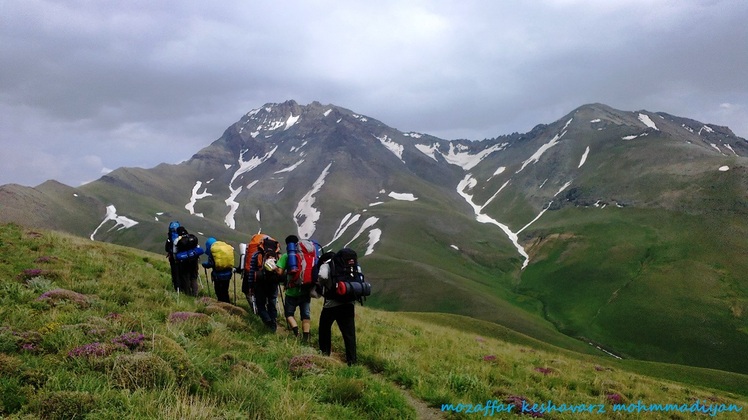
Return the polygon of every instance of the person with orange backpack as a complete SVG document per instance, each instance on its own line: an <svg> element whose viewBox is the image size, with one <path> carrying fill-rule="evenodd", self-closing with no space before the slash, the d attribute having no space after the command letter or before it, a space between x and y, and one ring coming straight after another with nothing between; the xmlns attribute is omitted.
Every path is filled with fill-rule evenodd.
<svg viewBox="0 0 748 420"><path fill-rule="evenodd" d="M283 278L277 271L277 261L280 256L280 247L278 241L266 234L256 234L251 238L243 271L242 292L246 295L248 303L253 307L253 299L257 309L257 314L270 331L275 333L277 329L277 302L279 285Z"/></svg>

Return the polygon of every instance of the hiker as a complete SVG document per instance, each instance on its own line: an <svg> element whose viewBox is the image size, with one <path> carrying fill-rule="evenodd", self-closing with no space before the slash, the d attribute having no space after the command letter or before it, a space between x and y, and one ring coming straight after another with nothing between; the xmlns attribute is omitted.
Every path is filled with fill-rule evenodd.
<svg viewBox="0 0 748 420"><path fill-rule="evenodd" d="M251 307L256 306L257 314L265 326L274 334L277 330L277 301L279 285L282 278L276 271L280 248L278 242L268 235L257 234L262 236L258 239L253 238L250 242L250 246L255 248L245 265L242 286L242 290L245 294Z"/></svg>
<svg viewBox="0 0 748 420"><path fill-rule="evenodd" d="M175 261L174 268L176 272L176 290L192 296L197 296L198 292L198 266L199 256L204 253L198 242L197 238L193 235L188 233L185 227L179 226L176 230L178 237L175 243L173 258Z"/></svg>
<svg viewBox="0 0 748 420"><path fill-rule="evenodd" d="M357 299L363 304L363 297L370 295L371 291L371 285L365 282L359 265L358 265L356 252L349 248L344 248L333 254L328 252L321 257L318 276L319 283L322 289L322 294L325 298L319 321L319 347L322 354L329 356L331 352L331 330L333 322L336 322L342 335L345 346L346 360L349 366L357 363L355 316L354 304Z"/></svg>
<svg viewBox="0 0 748 420"><path fill-rule="evenodd" d="M180 227L179 221L174 221L169 224L169 228L167 234L167 238L165 242L165 248L166 256L170 264L170 268L172 284L175 291L179 290L179 280L177 272L176 261L175 257L176 251L176 242L179 236L176 229Z"/></svg>
<svg viewBox="0 0 748 420"><path fill-rule="evenodd" d="M206 270L206 278L208 268L212 269L211 275L217 300L221 302L231 303L229 293L229 288L234 269L234 250L232 246L222 241L218 241L213 237L209 237L206 241L206 254L209 259L201 264Z"/></svg>
<svg viewBox="0 0 748 420"><path fill-rule="evenodd" d="M302 343L307 344L310 339L311 313L311 298L310 293L314 286L311 282L305 284L299 277L298 268L291 270L289 266L289 256L299 245L299 238L294 235L290 235L285 239L287 251L277 260L277 274L286 274L284 306L284 315L295 336L299 337L299 327L294 315L298 306L300 315L302 327ZM318 255L314 257L315 263ZM301 278L304 277L302 273Z"/></svg>

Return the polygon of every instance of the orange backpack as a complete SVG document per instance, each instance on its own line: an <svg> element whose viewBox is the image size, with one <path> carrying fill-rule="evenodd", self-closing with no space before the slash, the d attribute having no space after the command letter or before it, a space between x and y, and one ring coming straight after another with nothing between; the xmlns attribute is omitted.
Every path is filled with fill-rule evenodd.
<svg viewBox="0 0 748 420"><path fill-rule="evenodd" d="M252 236L248 244L246 254L244 260L244 271L247 275L251 270L257 275L266 271L262 269L265 259L271 257L278 259L281 253L281 250L279 242L267 234L258 233ZM252 261L255 253L258 253L255 267L251 267ZM260 280L260 278L253 279L251 281Z"/></svg>

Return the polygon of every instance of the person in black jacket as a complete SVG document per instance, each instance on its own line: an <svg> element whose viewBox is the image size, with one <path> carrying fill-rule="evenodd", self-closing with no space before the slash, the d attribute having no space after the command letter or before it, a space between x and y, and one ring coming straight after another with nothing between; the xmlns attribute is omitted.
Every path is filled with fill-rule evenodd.
<svg viewBox="0 0 748 420"><path fill-rule="evenodd" d="M198 248L197 242L197 238L192 235L181 225L177 230L179 237L175 246L176 254L174 254L177 282L177 290L189 295L194 296L198 295L198 267L199 255L203 252L196 253L184 259L179 259L179 254Z"/></svg>
<svg viewBox="0 0 748 420"><path fill-rule="evenodd" d="M274 246L278 243L271 239L265 239L260 247L250 257L249 270L244 274L242 289L251 305L251 298L254 297L258 316L271 332L275 333L277 330L277 308L278 286L283 277L277 273L277 265L276 263L278 256Z"/></svg>
<svg viewBox="0 0 748 420"><path fill-rule="evenodd" d="M336 322L344 340L347 363L349 366L357 363L357 352L354 301L340 297L335 297L334 290L335 280L340 277L344 277L346 270L355 264L356 272L361 273L354 250L347 248L339 250L331 260L320 265L318 278L320 284L325 292L323 294L325 298L319 321L319 347L322 354L329 356L331 352L331 332L332 324Z"/></svg>

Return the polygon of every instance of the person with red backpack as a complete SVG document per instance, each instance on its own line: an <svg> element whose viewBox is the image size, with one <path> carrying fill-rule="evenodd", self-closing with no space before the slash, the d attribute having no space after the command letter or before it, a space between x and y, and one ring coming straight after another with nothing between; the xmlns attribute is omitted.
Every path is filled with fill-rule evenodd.
<svg viewBox="0 0 748 420"><path fill-rule="evenodd" d="M255 245L256 249L246 261L243 273L242 291L246 296L251 308L253 297L257 310L257 314L270 331L275 333L277 329L277 301L279 285L283 276L277 273L277 261L279 257L280 249L278 242L268 235L262 235L262 237L250 241L250 245Z"/></svg>
<svg viewBox="0 0 748 420"><path fill-rule="evenodd" d="M322 252L322 248L315 241L309 240L300 241L296 235L290 235L285 239L287 251L279 258L277 265L279 274L286 274L284 306L284 315L295 336L299 336L299 328L295 316L296 308L299 308L302 327L302 341L305 345L310 341L311 317L311 298L310 294L317 281L317 263Z"/></svg>

